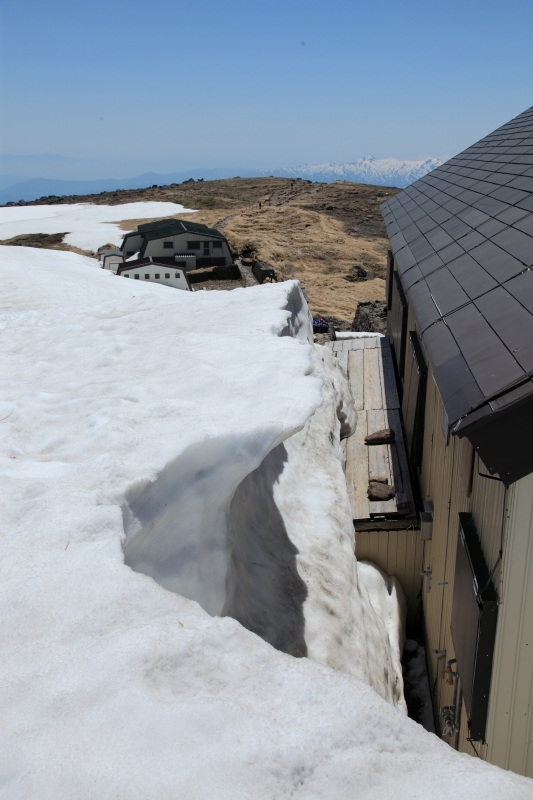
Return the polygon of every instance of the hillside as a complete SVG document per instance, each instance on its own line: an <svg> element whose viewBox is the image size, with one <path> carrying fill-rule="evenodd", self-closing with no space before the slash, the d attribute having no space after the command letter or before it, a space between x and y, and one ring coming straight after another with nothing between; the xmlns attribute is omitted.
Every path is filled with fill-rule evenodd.
<svg viewBox="0 0 533 800"><path fill-rule="evenodd" d="M242 171L234 168L197 168L179 172L165 173L148 172L132 177L94 179L90 178L67 179L59 177L64 172L64 165L57 164L58 177L36 177L26 178L0 174L0 205L21 201L32 201L45 195L65 196L134 189L150 187L154 184L165 184L180 183L191 178L211 181L234 178L237 174L243 177L277 177L293 179L300 178L307 180L329 183L340 180L384 186L405 187L441 164L441 160L434 157L416 160L402 160L394 158L379 159L372 157L363 157L354 162L338 164L330 162L317 165L306 164L295 167L280 167ZM76 171L75 161L70 169ZM87 170L81 164L77 169ZM0 155L0 170L2 167L2 159Z"/></svg>
<svg viewBox="0 0 533 800"><path fill-rule="evenodd" d="M319 183L279 178L237 178L224 180L195 182L61 198L46 198L23 205L61 204L82 202L111 205L154 201L179 203L187 208L198 209L193 220L222 229L235 253L252 253L274 267L280 279L295 278L306 288L312 312L337 320L344 329L350 326L359 300L379 300L384 298L384 280L388 242L379 209L379 204L396 192L394 188L344 182ZM133 229L146 218L122 221L119 226L125 231ZM360 278L361 270L367 273L366 278ZM177 216L191 219L191 214Z"/></svg>

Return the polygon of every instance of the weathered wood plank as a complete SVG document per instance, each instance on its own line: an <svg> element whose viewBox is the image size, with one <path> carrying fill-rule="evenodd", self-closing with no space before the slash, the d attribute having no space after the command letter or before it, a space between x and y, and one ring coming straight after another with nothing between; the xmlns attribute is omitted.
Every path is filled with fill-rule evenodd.
<svg viewBox="0 0 533 800"><path fill-rule="evenodd" d="M392 474L390 453L391 445L378 445L376 446L367 446L368 452L369 476L369 480L375 480L381 477L386 479L389 485L394 485L393 475ZM397 507L396 498L386 501L369 501L369 509L370 515L397 514ZM376 430L379 430L385 427L386 413L382 410L367 410L367 432L371 433Z"/></svg>
<svg viewBox="0 0 533 800"><path fill-rule="evenodd" d="M346 452L346 475L349 498L352 509L353 519L369 519L369 503L367 495L368 481L368 449L364 443L364 438L367 433L367 423L365 411L358 411L356 429L353 435L347 439Z"/></svg>
<svg viewBox="0 0 533 800"><path fill-rule="evenodd" d="M396 388L390 345L387 338L374 337L370 339L346 340L348 376L358 416L356 432L346 441L346 476L355 530L395 530L416 526L417 521L401 424L398 394ZM369 480L384 477L396 490L396 497L388 501L369 501L367 495ZM364 443L365 435L390 427L396 436L393 444L368 447Z"/></svg>
<svg viewBox="0 0 533 800"><path fill-rule="evenodd" d="M364 340L362 339L354 339L352 340L347 340L347 344L350 351L354 351L363 350L364 348Z"/></svg>
<svg viewBox="0 0 533 800"><path fill-rule="evenodd" d="M383 401L381 381L379 352L375 349L364 349L364 406L365 410L374 410L383 408Z"/></svg>
<svg viewBox="0 0 533 800"><path fill-rule="evenodd" d="M349 382L355 406L355 411L361 411L364 407L364 359L363 361L364 350L351 350L348 355L348 374Z"/></svg>

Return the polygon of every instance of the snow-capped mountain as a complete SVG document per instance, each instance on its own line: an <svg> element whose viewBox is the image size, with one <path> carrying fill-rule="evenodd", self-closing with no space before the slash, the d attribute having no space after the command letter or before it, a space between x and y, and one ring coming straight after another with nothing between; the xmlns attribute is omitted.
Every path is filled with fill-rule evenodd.
<svg viewBox="0 0 533 800"><path fill-rule="evenodd" d="M138 189L158 185L162 186L182 182L190 178L212 180L237 177L263 177L270 176L302 179L328 183L338 180L404 188L444 162L440 159L432 157L419 160L402 160L394 158L380 159L372 157L364 157L354 162L345 164L326 163L319 165L304 165L286 168L274 167L267 169L213 168L198 168L180 172L162 174L153 172L143 174L133 178L90 180L70 180L43 178L34 178L9 184L9 176L0 176L0 198L0 205L21 200L29 201L48 196L86 195L120 189Z"/></svg>
<svg viewBox="0 0 533 800"><path fill-rule="evenodd" d="M354 162L345 164L335 164L331 162L319 165L304 165L293 168L279 168L271 170L264 170L261 174L279 177L302 178L308 180L323 182L332 182L336 180L344 180L353 182L404 188L432 170L444 163L441 159L431 157L419 160L402 160L394 158L380 159L373 157L364 157Z"/></svg>

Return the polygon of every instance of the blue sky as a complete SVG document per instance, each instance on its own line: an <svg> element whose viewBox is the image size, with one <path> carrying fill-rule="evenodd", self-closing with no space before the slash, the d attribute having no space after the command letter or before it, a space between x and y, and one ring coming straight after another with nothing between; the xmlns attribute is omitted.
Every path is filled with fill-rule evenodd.
<svg viewBox="0 0 533 800"><path fill-rule="evenodd" d="M472 0L437 2L414 0L339 1L293 0L203 2L116 0L0 0L0 152L18 154L54 153L80 160L94 159L106 173L177 170L190 167L260 166L352 161L364 155L405 158L452 155L533 104L532 0Z"/></svg>

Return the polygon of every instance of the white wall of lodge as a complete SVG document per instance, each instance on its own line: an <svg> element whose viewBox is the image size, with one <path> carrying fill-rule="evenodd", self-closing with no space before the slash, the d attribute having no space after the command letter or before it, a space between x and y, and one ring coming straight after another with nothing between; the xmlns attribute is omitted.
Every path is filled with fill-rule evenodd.
<svg viewBox="0 0 533 800"><path fill-rule="evenodd" d="M102 268L109 270L116 273L118 268L123 262L122 256L118 255L110 255L104 257L103 262Z"/></svg>
<svg viewBox="0 0 533 800"><path fill-rule="evenodd" d="M187 291L191 290L184 271L173 267L151 264L133 268L121 273L120 277L125 277L130 279L154 282L180 289Z"/></svg>
<svg viewBox="0 0 533 800"><path fill-rule="evenodd" d="M197 259L206 258L225 258L225 264L231 264L232 260L228 245L224 239L215 238L205 234L188 232L181 234L152 240L147 242L144 257L170 257L176 254L195 254ZM129 241L127 250L131 250Z"/></svg>

